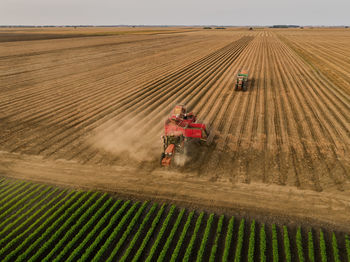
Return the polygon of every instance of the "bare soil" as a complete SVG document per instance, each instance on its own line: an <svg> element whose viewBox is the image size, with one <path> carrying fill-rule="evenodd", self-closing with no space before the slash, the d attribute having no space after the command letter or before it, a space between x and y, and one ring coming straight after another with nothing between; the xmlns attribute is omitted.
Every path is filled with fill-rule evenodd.
<svg viewBox="0 0 350 262"><path fill-rule="evenodd" d="M315 31L315 42L299 33L291 30L217 30L209 31L197 29L190 32L173 28L178 33L98 35L81 38L8 42L0 43L0 174L11 177L79 188L105 190L119 195L173 202L195 208L257 217L291 224L300 222L349 232L350 198L349 192L350 170L350 99L347 79L350 61L346 59L349 49L347 32ZM186 166L173 170L159 169L163 123L171 108L178 102L187 104L203 121L209 124L213 140L210 145L192 144L191 153ZM235 76L240 68L249 69L249 87L247 92L233 92ZM327 73L321 65L328 61L334 75ZM335 63L325 51L328 46L339 63ZM336 36L342 44L337 47L334 43ZM345 76L339 81L333 81L341 73ZM44 30L40 34L55 34L55 30L48 32Z"/></svg>

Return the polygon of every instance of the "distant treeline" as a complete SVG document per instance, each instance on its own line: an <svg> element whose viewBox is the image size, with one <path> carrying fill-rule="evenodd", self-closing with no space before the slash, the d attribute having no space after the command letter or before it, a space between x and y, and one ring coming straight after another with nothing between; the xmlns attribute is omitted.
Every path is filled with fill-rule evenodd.
<svg viewBox="0 0 350 262"><path fill-rule="evenodd" d="M270 28L298 28L301 26L297 25L272 25L274 26L270 26Z"/></svg>

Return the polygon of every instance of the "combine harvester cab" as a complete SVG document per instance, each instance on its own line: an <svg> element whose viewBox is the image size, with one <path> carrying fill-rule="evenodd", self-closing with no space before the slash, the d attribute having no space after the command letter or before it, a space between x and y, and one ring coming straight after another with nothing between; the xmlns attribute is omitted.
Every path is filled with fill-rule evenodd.
<svg viewBox="0 0 350 262"><path fill-rule="evenodd" d="M238 73L236 82L235 87L235 91L247 91L248 85L248 71L246 70L240 70L240 72Z"/></svg>
<svg viewBox="0 0 350 262"><path fill-rule="evenodd" d="M186 106L182 105L176 105L170 117L166 120L164 128L164 135L162 136L163 144L163 152L161 156L161 166L171 166L173 161L171 160L175 159L175 164L180 166L185 164L186 158L186 144L192 139L196 139L206 141L208 137L208 133L205 124L201 123L196 123L196 116L191 112L187 112Z"/></svg>

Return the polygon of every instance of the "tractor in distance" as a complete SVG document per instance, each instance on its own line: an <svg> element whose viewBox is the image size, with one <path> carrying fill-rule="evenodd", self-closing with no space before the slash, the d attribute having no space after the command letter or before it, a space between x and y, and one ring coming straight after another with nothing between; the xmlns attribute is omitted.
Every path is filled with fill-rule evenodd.
<svg viewBox="0 0 350 262"><path fill-rule="evenodd" d="M235 91L247 91L248 85L248 71L246 70L240 70L237 76L235 87Z"/></svg>

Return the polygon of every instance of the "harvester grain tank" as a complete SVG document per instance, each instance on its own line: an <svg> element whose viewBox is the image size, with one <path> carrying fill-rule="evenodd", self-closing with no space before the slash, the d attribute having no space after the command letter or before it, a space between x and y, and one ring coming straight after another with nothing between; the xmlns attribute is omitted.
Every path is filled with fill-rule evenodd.
<svg viewBox="0 0 350 262"><path fill-rule="evenodd" d="M192 139L206 141L209 135L206 128L206 124L195 122L197 121L196 116L191 112L187 112L186 105L176 105L171 114L166 121L164 127L164 135L162 136L163 144L163 152L161 156L161 166L169 166L173 165L172 160L174 159L175 165L183 165L186 157L186 148Z"/></svg>
<svg viewBox="0 0 350 262"><path fill-rule="evenodd" d="M248 83L248 71L246 70L240 70L237 76L235 87L235 91L247 91Z"/></svg>

